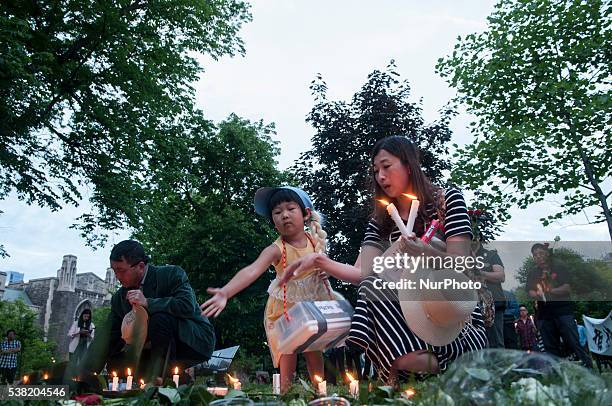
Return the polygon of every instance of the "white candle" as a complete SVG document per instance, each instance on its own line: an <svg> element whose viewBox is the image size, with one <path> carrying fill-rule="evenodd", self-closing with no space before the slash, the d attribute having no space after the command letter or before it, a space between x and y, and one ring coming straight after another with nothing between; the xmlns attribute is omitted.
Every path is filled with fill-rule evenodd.
<svg viewBox="0 0 612 406"><path fill-rule="evenodd" d="M132 389L133 379L130 368L127 368L127 373L126 386L126 390L130 390Z"/></svg>
<svg viewBox="0 0 612 406"><path fill-rule="evenodd" d="M397 209L394 204L381 199L380 202L385 205L388 213L402 234L406 239L410 238L410 234L403 222L401 218Z"/></svg>
<svg viewBox="0 0 612 406"><path fill-rule="evenodd" d="M113 376L111 390L113 391L117 391L118 389L118 384L119 382L117 374L114 371L112 372Z"/></svg>
<svg viewBox="0 0 612 406"><path fill-rule="evenodd" d="M229 374L227 374L229 381L232 385L235 391L236 390L241 390L241 383L238 378L235 378L233 377Z"/></svg>
<svg viewBox="0 0 612 406"><path fill-rule="evenodd" d="M280 387L281 389L280 380L280 374L273 374L273 380L272 378L273 384L273 394L280 394Z"/></svg>
<svg viewBox="0 0 612 406"><path fill-rule="evenodd" d="M327 390L326 381L317 375L316 374L314 378L317 383L318 381L318 394L322 396L326 396L327 394Z"/></svg>
<svg viewBox="0 0 612 406"><path fill-rule="evenodd" d="M144 379L140 379L140 388L141 390L145 389L145 384Z"/></svg>
<svg viewBox="0 0 612 406"><path fill-rule="evenodd" d="M348 373L346 374L349 379L350 383L349 384L349 392L352 397L357 398L358 398L359 392L359 381L353 378L351 374Z"/></svg>
<svg viewBox="0 0 612 406"><path fill-rule="evenodd" d="M403 195L412 199L409 215L406 224L406 229L410 232L414 232L414 226L418 212L418 211L420 204L419 200L413 195L407 194Z"/></svg>
<svg viewBox="0 0 612 406"><path fill-rule="evenodd" d="M173 378L172 378L174 383L178 389L179 383L179 378L178 371L178 367L175 367L174 372Z"/></svg>

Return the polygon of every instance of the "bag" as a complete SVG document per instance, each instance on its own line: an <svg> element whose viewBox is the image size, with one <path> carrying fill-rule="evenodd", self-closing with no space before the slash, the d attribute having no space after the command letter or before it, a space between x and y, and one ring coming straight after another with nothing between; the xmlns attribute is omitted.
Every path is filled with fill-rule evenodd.
<svg viewBox="0 0 612 406"><path fill-rule="evenodd" d="M492 294L486 287L486 285L481 275L476 274L473 269L469 269L464 272L468 278L476 282L481 282L481 288L477 290L479 306L480 307L485 327L490 327L494 324L495 314L495 302ZM441 188L436 191L434 200L437 216L443 226L446 213L445 196L445 191Z"/></svg>

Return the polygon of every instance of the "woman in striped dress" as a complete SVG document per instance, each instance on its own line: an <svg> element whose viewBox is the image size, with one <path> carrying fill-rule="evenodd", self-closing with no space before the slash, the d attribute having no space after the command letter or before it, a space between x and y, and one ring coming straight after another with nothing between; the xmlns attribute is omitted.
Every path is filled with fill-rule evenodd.
<svg viewBox="0 0 612 406"><path fill-rule="evenodd" d="M426 374L443 372L451 362L464 353L485 348L487 344L485 328L479 308L475 308L471 315L471 322L467 323L456 338L446 345L434 346L412 332L402 311L396 290L382 289L377 277L361 273L361 253L354 266L338 263L323 255L314 254L303 257L286 269L284 279L288 280L291 276L314 266L339 279L359 285L359 296L347 343L362 348L375 367L383 381L393 384L400 378L406 378L412 374ZM406 137L396 136L382 139L375 145L372 156L374 195L378 198L393 202L405 222L410 210L410 201L402 196L403 192L416 195L421 203L414 229L417 237L421 237L433 219L441 220L446 249L441 251L423 243L417 238L405 243L407 255L445 258L456 256L470 256L471 226L463 196L458 190L451 188L444 190L433 186L420 168L418 150ZM364 245L379 246L381 255L387 242L393 242L400 238L400 233L383 207L376 204L371 220L368 224L364 238Z"/></svg>

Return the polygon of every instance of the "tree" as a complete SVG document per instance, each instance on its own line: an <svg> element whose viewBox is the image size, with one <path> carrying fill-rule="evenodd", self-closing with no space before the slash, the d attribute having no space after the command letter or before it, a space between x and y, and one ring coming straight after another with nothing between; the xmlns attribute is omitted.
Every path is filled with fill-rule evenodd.
<svg viewBox="0 0 612 406"><path fill-rule="evenodd" d="M379 139L393 135L405 135L418 145L422 153L422 167L432 181L442 182L443 171L450 167L446 158L451 132L447 124L454 113L448 108L441 111L439 121L426 125L422 116L421 102L410 102L410 87L407 81L400 79L393 60L384 71L375 70L368 77L366 82L349 102L327 100L327 84L320 75L313 81L311 87L316 103L306 119L316 129L312 139L312 149L302 154L290 171L314 200L314 207L327 216L324 228L328 232L330 243L329 255L334 259L346 263L353 263L357 257L365 229L372 208L372 191L369 182L371 171L370 153L374 145Z"/></svg>
<svg viewBox="0 0 612 406"><path fill-rule="evenodd" d="M610 93L612 29L609 23L612 9L607 1L544 0L540 1L500 0L489 17L487 31L459 39L451 56L439 60L437 70L459 92L458 101L464 103L477 120L470 124L476 140L458 150L456 156L459 160L453 171L453 180L472 189L486 188L489 203L501 208L503 221L507 219L507 208L513 204L523 208L552 194L560 194L564 200L558 211L540 220L546 225L562 217L583 212L586 208L599 206L599 215L586 221L593 223L606 222L612 239L612 215L609 202L612 190L604 190L612 172L611 103Z"/></svg>
<svg viewBox="0 0 612 406"><path fill-rule="evenodd" d="M21 351L18 357L18 367L19 373L27 373L45 368L49 368L52 362L55 348L55 344L49 341L44 342L42 332L36 321L38 315L20 300L14 302L0 301L0 330L4 334L7 330L12 329L16 331L17 338L21 343Z"/></svg>
<svg viewBox="0 0 612 406"><path fill-rule="evenodd" d="M194 90L191 85L203 70L194 57L195 52L217 57L244 52L243 45L237 34L242 24L251 18L246 4L239 0L192 1L188 0L121 0L113 2L71 0L63 1L3 1L0 10L0 200L13 191L20 200L57 210L64 204L78 205L84 185L92 186L91 203L107 215L103 228L117 228L124 219L121 208L139 194L140 179L149 171L148 163L157 148L163 148L170 133L180 138L181 123L193 114ZM93 217L82 218L85 223Z"/></svg>
<svg viewBox="0 0 612 406"><path fill-rule="evenodd" d="M275 126L251 122L232 115L216 127L201 118L185 124L185 136L173 140L172 148L159 148L150 162L151 171L143 182L146 186L136 205L126 213L127 222L135 231L133 236L141 241L152 257L153 263L169 263L179 265L185 269L200 303L207 299L206 288L223 286L240 269L255 260L261 251L277 237L268 221L254 213L253 200L255 192L259 187L283 184L283 176L276 168L279 151L271 137ZM242 293L230 301L222 315L213 321L217 335L217 349L238 344L261 362L269 357L263 326L263 317L269 283L273 278L273 272L268 272Z"/></svg>

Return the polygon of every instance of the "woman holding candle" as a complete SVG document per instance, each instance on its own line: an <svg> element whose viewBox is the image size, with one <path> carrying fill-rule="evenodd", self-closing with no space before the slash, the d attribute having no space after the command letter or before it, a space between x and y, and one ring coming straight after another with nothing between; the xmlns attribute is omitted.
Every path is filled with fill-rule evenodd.
<svg viewBox="0 0 612 406"><path fill-rule="evenodd" d="M217 317L225 307L229 299L250 285L272 265L276 269L277 276L268 289L269 296L265 312L264 324L273 361L275 367L280 367L281 377L281 392L285 393L289 388L296 368L297 354L280 354L277 350L277 339L272 328L279 317L288 317L287 310L299 301L331 300L339 296L330 287L326 277L322 277L313 266L308 269L298 278L284 286L278 283L286 267L303 256L313 253L324 255L326 247L326 234L322 229L320 215L315 211L308 195L300 189L288 186L276 188L260 188L255 195L255 209L257 213L270 219L280 235L276 241L262 251L256 261L241 270L222 288L210 288L206 291L214 296L201 305L202 315L209 317ZM311 380L317 375L323 375L323 358L320 351L304 353ZM304 226L308 227L307 233Z"/></svg>
<svg viewBox="0 0 612 406"><path fill-rule="evenodd" d="M424 310L425 303L411 302L419 309L409 314L401 307L406 303L400 303L397 290L381 289L379 278L362 268L370 268L371 264L362 263L367 246L369 262L375 255L382 255L386 247L385 243L400 240L401 232L387 212L387 204L376 204L365 233L362 251L354 266L338 263L326 257L315 254L305 256L287 268L283 281L301 273L303 269L316 267L337 278L359 285L359 297L347 343L362 348L375 366L382 379L392 384L396 383L399 377L408 377L410 373L437 373L445 370L450 363L463 353L487 347L486 334L480 311L475 305L466 310L468 317L451 326L440 327L433 324L434 317ZM418 150L415 145L402 135L382 139L376 143L372 155L374 198L394 204L403 220L408 219L413 199L405 194L416 196L420 202L414 222L414 235L402 238L401 250L411 256L438 257L442 258L470 256L471 226L463 196L458 190L451 188L445 190L433 186L420 167ZM428 228L436 219L440 222L442 230L441 236L446 242L445 250L438 249L420 240ZM409 326L416 319L427 328L419 330L419 337Z"/></svg>

